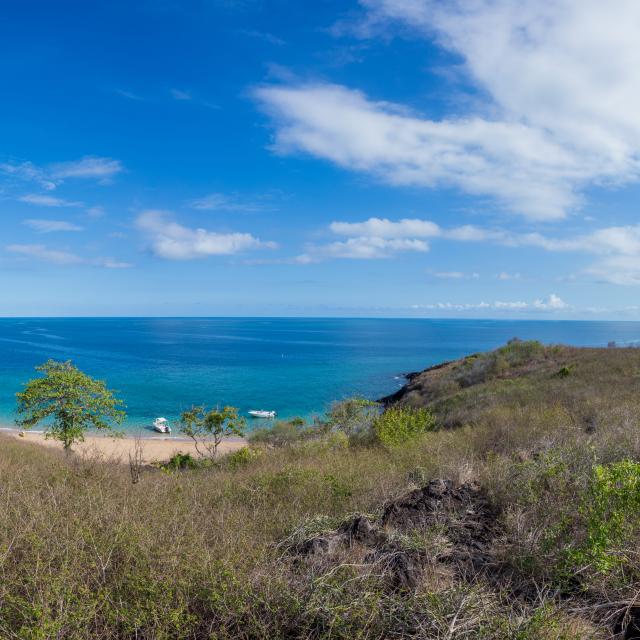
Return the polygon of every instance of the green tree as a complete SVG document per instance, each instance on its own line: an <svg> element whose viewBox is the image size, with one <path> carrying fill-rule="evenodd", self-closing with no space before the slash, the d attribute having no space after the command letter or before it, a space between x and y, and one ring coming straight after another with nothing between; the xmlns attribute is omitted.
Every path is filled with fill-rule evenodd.
<svg viewBox="0 0 640 640"><path fill-rule="evenodd" d="M182 413L180 420L180 429L182 433L194 440L196 449L201 456L206 456L215 459L219 445L225 437L234 436L243 437L245 433L246 420L238 415L238 410L234 407L226 406L222 409L208 409L204 406L197 406Z"/></svg>
<svg viewBox="0 0 640 640"><path fill-rule="evenodd" d="M69 361L62 362L50 359L35 369L45 375L28 381L23 391L16 394L18 417L15 422L20 427L28 429L45 420L45 437L61 441L67 453L74 443L84 441L84 434L88 429L111 430L114 425L122 422L126 415L121 409L123 402L115 397L103 381L94 379L81 371Z"/></svg>
<svg viewBox="0 0 640 640"><path fill-rule="evenodd" d="M377 403L363 398L356 397L333 403L327 414L328 423L332 429L345 433L351 442L366 441L371 435L372 426L376 418L380 414L381 406Z"/></svg>

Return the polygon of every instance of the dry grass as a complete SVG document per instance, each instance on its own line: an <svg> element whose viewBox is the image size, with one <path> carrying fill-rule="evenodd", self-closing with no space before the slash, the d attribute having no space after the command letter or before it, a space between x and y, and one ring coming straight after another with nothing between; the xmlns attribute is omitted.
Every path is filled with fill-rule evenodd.
<svg viewBox="0 0 640 640"><path fill-rule="evenodd" d="M102 461L81 460L7 438L0 438L0 637L9 639L82 638L469 638L558 639L610 638L640 590L636 553L640 536L633 527L608 551L621 559L609 573L571 564L567 550L584 541L586 528L578 508L589 491L594 465L640 459L640 350L587 350L550 347L521 358L474 370L473 383L459 374L470 365L459 363L439 372L433 390L426 379L410 402L432 406L441 424L457 427L432 432L404 448L348 447L342 439L311 440L249 458L248 463L172 473L143 468L139 482L132 484L129 468ZM307 561L283 550L282 542L297 531L333 527L353 513L379 513L383 505L419 482L438 477L480 482L499 515L490 569L465 574L438 561L436 549L450 543L432 532L416 532L412 539L427 559L419 587L411 591L388 589L383 567L365 565L361 550L348 551L338 564ZM570 375L556 375L566 365Z"/></svg>

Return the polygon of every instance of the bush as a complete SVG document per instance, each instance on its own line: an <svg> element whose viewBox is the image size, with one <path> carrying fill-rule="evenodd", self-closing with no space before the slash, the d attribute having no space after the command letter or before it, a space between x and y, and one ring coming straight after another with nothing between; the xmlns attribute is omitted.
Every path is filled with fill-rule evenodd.
<svg viewBox="0 0 640 640"><path fill-rule="evenodd" d="M622 562L623 557L615 553L637 530L640 525L640 464L627 460L604 465L596 465L593 469L593 474L588 492L580 511L586 522L586 538L578 548L569 551L568 556L572 564L580 566L591 564L600 572L607 573Z"/></svg>
<svg viewBox="0 0 640 640"><path fill-rule="evenodd" d="M198 462L194 457L187 453L186 454L178 452L168 461L161 466L161 468L172 471L190 469L198 468Z"/></svg>
<svg viewBox="0 0 640 640"><path fill-rule="evenodd" d="M278 448L292 445L306 440L321 437L324 433L321 425L307 426L301 418L295 418L288 421L278 421L272 426L258 429L248 434L249 443L256 445L264 445Z"/></svg>
<svg viewBox="0 0 640 640"><path fill-rule="evenodd" d="M398 446L410 441L425 433L436 429L435 416L427 409L410 409L395 407L389 409L377 417L373 426L373 430L376 440L381 444L389 447Z"/></svg>
<svg viewBox="0 0 640 640"><path fill-rule="evenodd" d="M330 428L344 433L352 444L361 443L366 444L371 438L373 425L376 419L380 414L380 405L372 401L356 397L333 403L328 413L327 424Z"/></svg>
<svg viewBox="0 0 640 640"><path fill-rule="evenodd" d="M225 456L224 461L231 469L236 469L247 465L259 458L263 454L259 449L248 447L243 447L233 452L232 452Z"/></svg>

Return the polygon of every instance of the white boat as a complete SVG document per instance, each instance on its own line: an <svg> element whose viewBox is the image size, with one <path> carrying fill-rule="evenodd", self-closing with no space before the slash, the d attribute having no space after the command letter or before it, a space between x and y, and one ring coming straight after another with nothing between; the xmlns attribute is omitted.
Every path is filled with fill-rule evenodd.
<svg viewBox="0 0 640 640"><path fill-rule="evenodd" d="M273 418L277 415L275 411L261 410L251 410L247 412L251 417L258 418Z"/></svg>
<svg viewBox="0 0 640 640"><path fill-rule="evenodd" d="M171 428L166 418L162 417L158 417L153 422L153 429L160 433L171 433Z"/></svg>

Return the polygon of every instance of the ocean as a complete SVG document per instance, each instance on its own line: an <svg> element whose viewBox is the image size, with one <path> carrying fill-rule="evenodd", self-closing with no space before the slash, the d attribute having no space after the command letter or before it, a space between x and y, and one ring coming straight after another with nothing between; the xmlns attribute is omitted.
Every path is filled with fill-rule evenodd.
<svg viewBox="0 0 640 640"><path fill-rule="evenodd" d="M182 411L195 404L237 406L243 414L250 409L276 410L281 418L322 414L332 401L356 395L374 399L393 392L404 383L403 374L471 353L495 348L513 337L584 346L606 346L610 340L625 345L640 343L640 322L524 321L396 319L203 318L31 319L0 319L0 424L9 425L15 418L15 393L35 374L34 367L48 359L69 360L94 377L102 378L126 402L128 418L124 430L139 431L160 415L175 420ZM249 425L265 424L263 420L252 420Z"/></svg>

